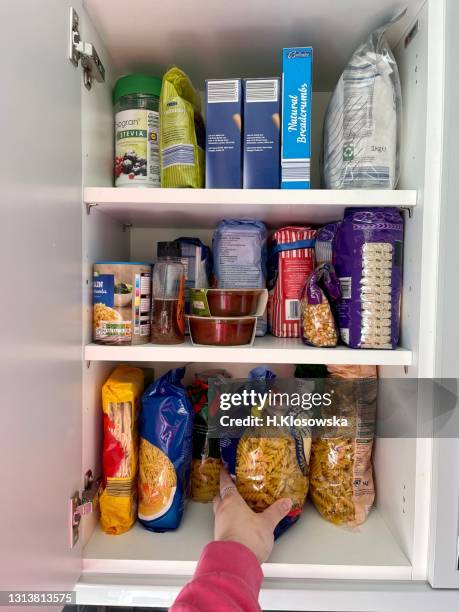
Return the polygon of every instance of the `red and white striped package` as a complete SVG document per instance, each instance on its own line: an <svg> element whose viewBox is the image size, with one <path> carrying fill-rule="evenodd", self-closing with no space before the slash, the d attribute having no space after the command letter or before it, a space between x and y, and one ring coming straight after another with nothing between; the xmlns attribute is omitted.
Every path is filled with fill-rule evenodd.
<svg viewBox="0 0 459 612"><path fill-rule="evenodd" d="M307 279L314 269L315 265L314 248L316 230L306 227L292 226L279 229L271 236L269 247L268 284L269 293L268 310L268 322L271 334L280 337L300 337L300 299L302 290Z"/></svg>

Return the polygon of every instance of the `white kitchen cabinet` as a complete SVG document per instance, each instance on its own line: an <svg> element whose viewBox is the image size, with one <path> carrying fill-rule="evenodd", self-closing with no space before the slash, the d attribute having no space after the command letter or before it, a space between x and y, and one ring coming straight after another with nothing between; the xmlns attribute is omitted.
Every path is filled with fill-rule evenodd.
<svg viewBox="0 0 459 612"><path fill-rule="evenodd" d="M111 87L119 74L141 70L160 75L172 61L184 68L201 89L205 77L279 74L282 46L311 44L315 50L313 112L315 177L323 110L346 59L361 40L396 9L396 1L324 0L319 3L237 0L220 6L205 0L154 3L148 0L41 0L24 0L0 6L5 88L3 95L5 156L1 168L6 227L4 231L6 286L13 288L4 296L3 369L5 376L3 441L6 465L1 516L1 589L76 589L79 603L106 605L168 606L193 571L202 546L213 537L210 507L190 503L179 531L156 535L138 527L119 537L103 535L93 514L82 517L77 545L70 547L69 498L82 489L85 471L100 474L101 428L100 387L117 361L140 362L163 372L171 364L190 362L189 373L213 362L243 376L251 364L266 362L283 375L291 373L294 362L378 364L382 378L458 378L457 287L452 286L457 266L457 125L453 114L458 102L457 68L459 8L453 0L407 0L408 14L389 32L402 78L404 107L401 181L397 191L343 191L141 190L112 188L113 125ZM153 260L156 240L192 233L208 240L218 219L225 216L257 216L273 227L292 222L322 222L338 218L346 205L389 205L405 209L404 279L401 347L396 351L308 349L295 340L258 338L253 348L142 347L107 347L92 345L90 317L92 262L103 259ZM375 446L376 505L367 522L355 533L329 525L308 505L300 522L279 540L265 570L261 604L266 610L418 611L459 609L458 535L459 516L459 440L434 437L423 431L417 438L379 439ZM79 12L81 39L94 45L106 70L105 83L94 82L89 92L84 86L81 66L75 67L67 60L69 6ZM381 414L394 408L383 397L377 406ZM422 395L418 409L423 410L433 399Z"/></svg>

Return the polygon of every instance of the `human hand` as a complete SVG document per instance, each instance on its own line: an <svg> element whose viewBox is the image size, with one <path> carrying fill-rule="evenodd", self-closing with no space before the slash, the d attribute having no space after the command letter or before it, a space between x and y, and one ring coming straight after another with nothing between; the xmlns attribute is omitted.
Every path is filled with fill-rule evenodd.
<svg viewBox="0 0 459 612"><path fill-rule="evenodd" d="M266 562L272 552L274 541L273 531L280 520L286 516L292 507L292 500L285 498L277 501L261 513L256 513L252 511L237 491L235 484L226 470L222 469L220 473L220 494L213 501L213 507L215 518L215 525L214 530L215 540L223 541L228 540L238 542L248 547L256 556L260 563Z"/></svg>

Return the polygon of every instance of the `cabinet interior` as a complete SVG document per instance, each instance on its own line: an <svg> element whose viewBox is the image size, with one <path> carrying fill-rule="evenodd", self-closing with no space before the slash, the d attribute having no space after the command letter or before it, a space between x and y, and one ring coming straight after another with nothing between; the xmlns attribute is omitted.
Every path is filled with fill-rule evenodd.
<svg viewBox="0 0 459 612"><path fill-rule="evenodd" d="M318 164L322 121L328 98L348 56L361 41L394 10L398 3L389 0L375 4L357 0L344 4L336 0L325 0L314 6L295 0L286 3L238 2L216 7L209 2L161 4L138 0L133 14L128 2L86 0L83 26L86 37L93 41L107 70L106 84L96 83L90 93L82 87L84 187L112 187L112 117L111 86L120 74L143 70L159 75L169 63L177 62L202 90L205 77L262 76L280 73L280 51L283 46L310 44L315 48L315 92L313 98L313 187L318 187ZM429 481L424 472L429 455L429 441L417 439L378 439L374 447L374 462L377 501L368 521L356 533L325 523L309 504L300 522L281 538L264 574L272 577L394 579L426 578L424 522L420 519L428 504ZM404 105L402 159L399 189L417 189L419 201L411 217L405 212L405 245L401 344L415 352L413 367L381 367L380 377L428 376L427 358L420 349L421 335L429 332L421 324L421 279L429 246L425 241L425 212L434 203L422 199L425 188L428 44L428 5L410 0L406 17L389 33L401 74ZM82 532L84 572L188 575L192 570L203 544L211 538L212 522L210 506L189 503L182 526L173 534L152 534L137 526L124 536L105 536L99 529L96 516L84 518ZM84 326L83 343L90 343L92 262L100 260L154 261L156 241L192 234L210 245L212 230L181 227L181 221L169 218L159 227L125 227L94 207L89 215L83 206L84 248L83 279ZM111 362L84 363L83 438L82 475L90 468L97 475L101 470L101 385L116 364ZM247 374L250 364L189 364L186 377L198 370L218 365L239 376ZM154 362L137 365L154 368L157 375L172 365ZM281 376L292 374L293 365L272 366ZM394 406L384 405L384 397L377 406L380 413ZM417 23L417 33L409 42L406 36ZM303 222L315 222L305 210Z"/></svg>

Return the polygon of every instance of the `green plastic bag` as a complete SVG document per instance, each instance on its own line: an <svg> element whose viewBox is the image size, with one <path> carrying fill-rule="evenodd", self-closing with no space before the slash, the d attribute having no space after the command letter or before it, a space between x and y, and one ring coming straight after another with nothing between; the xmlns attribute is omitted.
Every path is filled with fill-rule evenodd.
<svg viewBox="0 0 459 612"><path fill-rule="evenodd" d="M163 77L160 99L160 150L161 172L161 187L183 187L202 188L204 184L204 146L205 137L203 120L201 114L201 104L199 94L186 74L177 67L171 67Z"/></svg>

